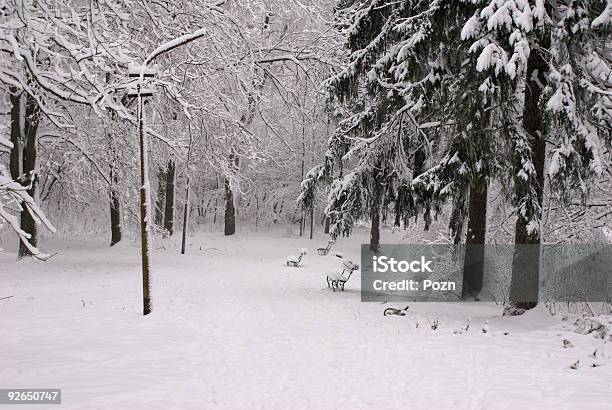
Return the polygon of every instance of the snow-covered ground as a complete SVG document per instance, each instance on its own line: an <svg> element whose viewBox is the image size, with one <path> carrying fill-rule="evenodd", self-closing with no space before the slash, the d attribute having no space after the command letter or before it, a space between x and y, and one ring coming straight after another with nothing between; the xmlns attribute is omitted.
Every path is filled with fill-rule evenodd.
<svg viewBox="0 0 612 410"><path fill-rule="evenodd" d="M327 288L321 272L339 263L333 256L320 257L314 249L327 243L322 234L313 241L269 233L225 237L221 234L195 234L186 255L180 255L174 241L156 242L153 276L153 314L141 317L141 280L138 248L132 243L108 249L106 241L63 241L56 239L45 248L60 253L46 263L31 261L15 262L14 254L0 254L0 299L0 316L0 388L61 388L63 405L50 408L161 409L184 408L202 409L313 408L507 409L612 408L612 346L599 339L574 333L569 322L550 316L543 307L517 318L500 317L501 308L491 304L412 304L406 316L383 317L384 308L397 305L360 302L358 273L348 282L346 292L334 293ZM339 241L335 249L358 261L360 243L368 239L364 230ZM299 268L285 267L285 258L304 247L310 249ZM397 242L390 232L385 232L383 242ZM429 326L437 319L441 323L435 331ZM574 347L563 348L563 339L569 340ZM470 330L463 331L470 316ZM579 360L577 370L569 367Z"/></svg>

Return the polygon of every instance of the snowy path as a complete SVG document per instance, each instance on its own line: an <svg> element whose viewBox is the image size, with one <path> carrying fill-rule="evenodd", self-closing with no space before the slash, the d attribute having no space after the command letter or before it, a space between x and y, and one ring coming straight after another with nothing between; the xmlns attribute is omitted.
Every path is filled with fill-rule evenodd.
<svg viewBox="0 0 612 410"><path fill-rule="evenodd" d="M457 408L474 409L509 408L601 408L612 400L612 348L593 338L566 331L541 309L521 318L499 318L500 309L492 305L413 304L407 317L382 317L383 304L359 302L359 275L350 280L344 293L329 292L320 272L337 261L315 255L314 248L325 243L323 236L315 241L248 235L231 238L209 234L196 237L186 257L172 249L156 251L153 288L154 313L146 318L140 317L140 275L138 249L126 245L110 250L100 243L75 243L44 265L30 261L15 263L12 255L0 254L0 296L14 296L0 301L0 387L63 388L63 408L81 409L260 408ZM361 236L339 242L337 247L344 255L357 259ZM303 246L310 249L299 269L284 267L285 256L295 253ZM441 328L432 332L427 322L439 317ZM454 335L472 316L470 332ZM569 339L576 347L563 349L562 339ZM568 367L580 358L581 367L574 371ZM480 331L485 320L490 322L488 334ZM597 360L588 356L599 347ZM590 367L594 361L602 366Z"/></svg>

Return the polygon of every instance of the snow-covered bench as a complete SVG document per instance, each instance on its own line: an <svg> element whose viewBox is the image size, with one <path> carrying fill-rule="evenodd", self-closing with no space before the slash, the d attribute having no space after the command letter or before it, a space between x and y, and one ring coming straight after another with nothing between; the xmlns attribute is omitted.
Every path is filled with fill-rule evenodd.
<svg viewBox="0 0 612 410"><path fill-rule="evenodd" d="M317 252L319 255L323 255L323 256L328 254L332 246L335 242L334 240L330 240L325 248L317 248Z"/></svg>
<svg viewBox="0 0 612 410"><path fill-rule="evenodd" d="M294 267L298 267L298 266L301 261L303 256L307 254L307 249L303 248L302 248L299 256L291 255L287 256L286 262L287 266Z"/></svg>
<svg viewBox="0 0 612 410"><path fill-rule="evenodd" d="M327 283L330 288L335 292L339 287L343 292L345 284L350 278L352 274L355 270L359 269L359 265L349 260L347 261L343 261L342 266L342 270L340 273L336 272L328 273L326 276Z"/></svg>

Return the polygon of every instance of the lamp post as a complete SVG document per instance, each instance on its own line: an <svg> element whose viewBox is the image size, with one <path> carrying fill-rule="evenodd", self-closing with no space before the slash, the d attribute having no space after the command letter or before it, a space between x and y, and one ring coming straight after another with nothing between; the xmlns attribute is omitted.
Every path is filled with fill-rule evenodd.
<svg viewBox="0 0 612 410"><path fill-rule="evenodd" d="M137 115L139 134L140 162L140 209L141 243L142 275L143 293L143 314L146 315L152 312L151 303L150 280L151 265L150 261L151 251L151 244L149 236L150 231L149 226L151 217L150 200L150 186L148 176L148 147L147 134L145 128L145 113L144 109L143 98L153 96L153 90L149 88L144 88L145 82L145 78L152 79L155 75L155 70L146 68L146 66L130 66L128 76L131 78L139 78L136 82L135 87L128 90L128 96L137 97Z"/></svg>
<svg viewBox="0 0 612 410"><path fill-rule="evenodd" d="M140 194L141 253L142 257L143 301L143 314L147 316L151 311L150 275L151 265L150 261L151 245L149 238L151 216L150 197L150 188L148 178L148 146L144 116L143 97L153 96L153 89L144 88L145 79L152 79L156 74L156 69L146 67L156 58L160 55L187 44L202 37L209 31L205 27L191 33L183 35L171 41L161 45L146 58L143 65L130 64L128 74L129 78L139 78L135 83L136 87L128 90L128 96L137 97L138 101L138 119L140 154L140 179L141 183Z"/></svg>

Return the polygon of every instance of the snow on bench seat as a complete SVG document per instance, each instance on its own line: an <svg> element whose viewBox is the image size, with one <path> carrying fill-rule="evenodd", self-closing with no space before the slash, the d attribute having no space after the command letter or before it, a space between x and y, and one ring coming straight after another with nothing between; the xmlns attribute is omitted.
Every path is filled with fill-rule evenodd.
<svg viewBox="0 0 612 410"><path fill-rule="evenodd" d="M327 273L326 276L333 280L342 281L346 282L349 278L342 275L342 274L335 272L329 272L331 273Z"/></svg>
<svg viewBox="0 0 612 410"><path fill-rule="evenodd" d="M350 277L355 270L359 269L359 265L349 260L342 262L341 267L342 271L338 273L339 272L330 272L326 273L326 279L328 286L335 292L337 287L344 291L344 287L346 282L350 279Z"/></svg>

